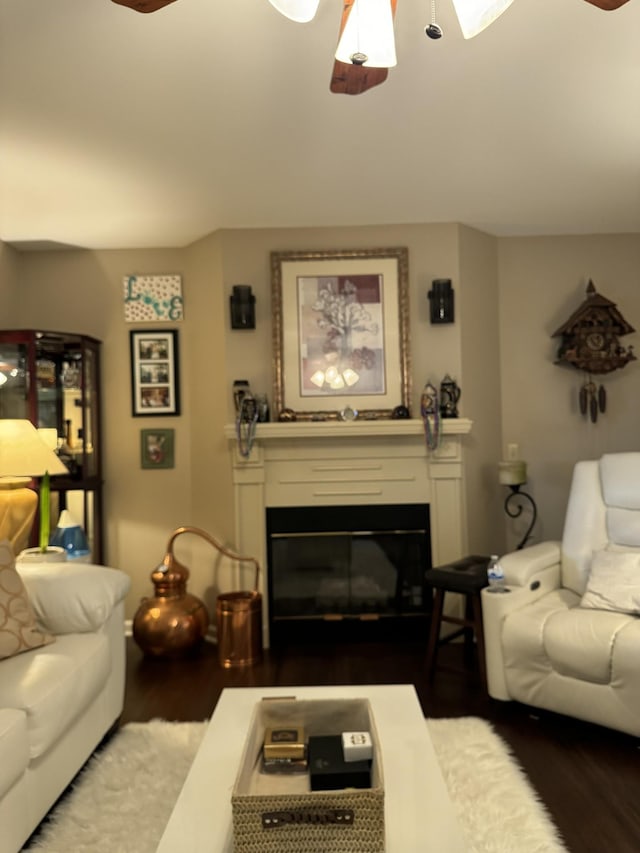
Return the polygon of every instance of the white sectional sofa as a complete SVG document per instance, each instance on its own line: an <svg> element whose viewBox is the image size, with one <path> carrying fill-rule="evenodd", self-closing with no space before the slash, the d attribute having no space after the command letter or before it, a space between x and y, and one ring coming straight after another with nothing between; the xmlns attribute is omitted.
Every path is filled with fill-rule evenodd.
<svg viewBox="0 0 640 853"><path fill-rule="evenodd" d="M125 676L124 599L130 584L128 576L119 570L98 566L68 562L55 564L20 564L18 570L41 629L54 636L53 642L0 660L0 853L17 853L118 718L123 708Z"/></svg>

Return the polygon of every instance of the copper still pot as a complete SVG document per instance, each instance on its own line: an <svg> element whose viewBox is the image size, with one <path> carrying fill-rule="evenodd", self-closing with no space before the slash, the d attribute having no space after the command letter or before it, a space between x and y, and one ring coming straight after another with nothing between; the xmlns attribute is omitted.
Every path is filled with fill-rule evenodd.
<svg viewBox="0 0 640 853"><path fill-rule="evenodd" d="M252 563L255 568L254 590L227 593L219 596L217 606L218 650L220 663L224 668L250 666L262 658L262 598L258 590L260 566L254 558L242 556L224 547L205 531L196 527L179 527L172 533L167 546L167 552L162 562L150 575L155 588L155 597L142 599L133 621L133 637L145 654L158 657L179 657L197 649L205 638L209 622L209 613L201 600L187 592L188 569L177 560L172 552L175 538L184 533L195 534L206 540L225 556L238 561Z"/></svg>
<svg viewBox="0 0 640 853"><path fill-rule="evenodd" d="M209 615L205 604L197 597L187 592L187 581L189 577L189 570L176 559L172 551L172 544L180 529L172 535L163 562L150 574L155 590L155 597L143 598L133 620L133 638L147 655L162 657L179 657L196 649L204 639L209 623Z"/></svg>

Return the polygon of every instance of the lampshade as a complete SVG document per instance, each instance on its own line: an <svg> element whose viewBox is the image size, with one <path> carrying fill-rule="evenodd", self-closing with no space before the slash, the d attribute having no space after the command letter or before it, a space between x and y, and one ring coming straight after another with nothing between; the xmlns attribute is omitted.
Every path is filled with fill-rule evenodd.
<svg viewBox="0 0 640 853"><path fill-rule="evenodd" d="M514 0L453 0L453 4L465 39L469 39L480 33L501 15L511 4Z"/></svg>
<svg viewBox="0 0 640 853"><path fill-rule="evenodd" d="M68 470L56 454L47 445L34 426L28 420L6 419L0 419L0 477L41 477L48 471L50 475L68 474Z"/></svg>
<svg viewBox="0 0 640 853"><path fill-rule="evenodd" d="M29 420L0 419L0 540L8 539L16 555L27 546L32 523L36 511L38 499L36 492L27 487L32 477L40 477L48 472L53 475L68 473L68 469L47 445Z"/></svg>
<svg viewBox="0 0 640 853"><path fill-rule="evenodd" d="M354 0L335 55L336 59L344 63L362 65L375 68L389 68L397 65L394 34L392 9L390 0Z"/></svg>
<svg viewBox="0 0 640 853"><path fill-rule="evenodd" d="M315 15L319 4L319 0L269 0L272 6L289 19L296 22L305 23L311 21Z"/></svg>

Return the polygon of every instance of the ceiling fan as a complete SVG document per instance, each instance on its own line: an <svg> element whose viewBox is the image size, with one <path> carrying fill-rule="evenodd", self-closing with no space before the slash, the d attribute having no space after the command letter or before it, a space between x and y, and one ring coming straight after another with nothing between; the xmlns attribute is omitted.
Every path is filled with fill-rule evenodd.
<svg viewBox="0 0 640 853"><path fill-rule="evenodd" d="M330 92L346 94L360 94L384 82L388 75L388 68L395 65L395 46L391 48L392 56L379 61L360 52L358 47L342 48L344 42L348 40L351 30L358 31L358 24L352 25L356 17L349 19L357 0L343 0L343 9L338 38L338 45L330 85ZM476 34L510 5L513 0L495 0L478 4L475 0L453 0L466 39ZM314 17L319 0L270 0L273 6L287 17L300 22L307 22ZM111 0L113 2L143 13L155 12L177 0ZM386 0L379 0L376 4L387 17L387 24L393 34L393 21L398 0L389 0L390 10ZM629 0L584 0L602 10L611 11L619 8ZM432 26L424 30L431 38L437 38L443 33L432 20ZM472 18L466 22L466 29L463 17ZM360 39L357 33L356 42Z"/></svg>
<svg viewBox="0 0 640 853"><path fill-rule="evenodd" d="M177 0L111 0L120 5L126 6L139 12L148 13L156 11ZM584 0L604 10L614 10L625 4L629 0ZM343 11L343 22L341 26L342 31L352 5L354 0L345 0L345 7ZM397 0L392 0L394 12Z"/></svg>
<svg viewBox="0 0 640 853"><path fill-rule="evenodd" d="M176 0L113 0L111 1L143 13L150 13L158 10L166 6L175 1Z"/></svg>

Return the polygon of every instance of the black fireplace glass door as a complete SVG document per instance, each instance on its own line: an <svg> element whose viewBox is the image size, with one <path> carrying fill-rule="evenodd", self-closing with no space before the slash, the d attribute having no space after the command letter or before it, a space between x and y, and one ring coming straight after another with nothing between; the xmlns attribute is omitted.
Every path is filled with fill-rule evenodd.
<svg viewBox="0 0 640 853"><path fill-rule="evenodd" d="M270 619L359 618L407 615L426 612L428 594L424 582L425 569L431 567L428 505L407 506L278 508L267 510Z"/></svg>

